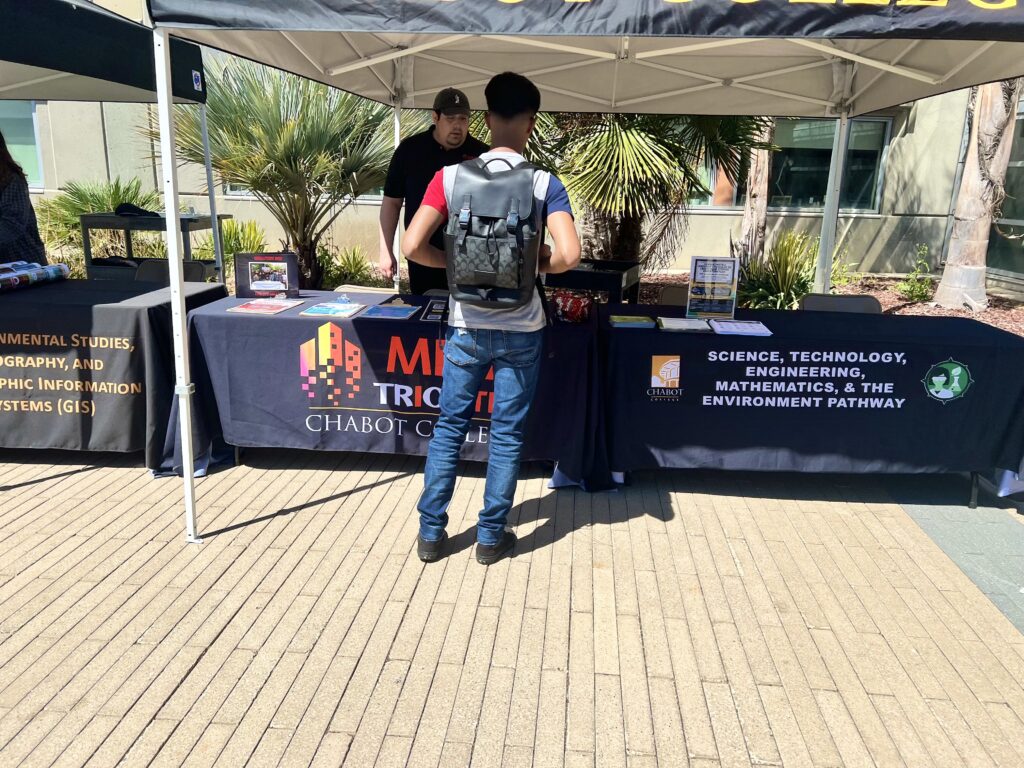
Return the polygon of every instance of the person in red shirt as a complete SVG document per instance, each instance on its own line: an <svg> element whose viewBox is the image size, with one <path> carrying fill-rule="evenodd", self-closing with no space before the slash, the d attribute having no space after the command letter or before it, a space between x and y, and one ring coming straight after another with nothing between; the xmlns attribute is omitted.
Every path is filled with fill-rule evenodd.
<svg viewBox="0 0 1024 768"><path fill-rule="evenodd" d="M487 373L494 367L494 406L490 421L488 465L483 507L478 516L476 559L487 566L512 552L517 538L506 526L517 483L524 428L538 379L546 320L539 293L535 290L531 302L511 309L497 309L464 304L451 297L439 418L428 450L423 492L419 500L420 528L417 544L418 557L425 562L435 561L443 555L449 506L455 485L458 458L474 414L477 395ZM525 164L524 150L540 107L540 92L527 78L512 72L495 76L486 87L487 121L495 145L479 157L497 176L500 168ZM576 266L580 256L580 245L565 188L554 175L538 170L533 174L534 214L554 240L554 247L542 246L539 269L544 272L564 272ZM403 239L403 253L410 261L438 268L446 267L447 256L430 241L453 207L451 198L459 165L436 173Z"/></svg>

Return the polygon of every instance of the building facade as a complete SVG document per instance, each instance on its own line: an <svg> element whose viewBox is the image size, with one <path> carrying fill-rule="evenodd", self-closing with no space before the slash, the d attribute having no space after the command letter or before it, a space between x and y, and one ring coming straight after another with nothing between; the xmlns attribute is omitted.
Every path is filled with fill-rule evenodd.
<svg viewBox="0 0 1024 768"><path fill-rule="evenodd" d="M967 91L957 91L852 121L837 240L846 261L858 272L905 273L924 255L934 269L943 263L948 246L956 186L963 157ZM55 195L71 181L98 181L138 177L146 189L156 189L158 174L155 149L142 132L153 108L147 105L0 101L0 128L27 172L34 195ZM819 232L836 121L811 119L778 119L775 140L781 151L772 154L769 188L769 234L790 228L815 234ZM686 234L681 240L672 270L686 270L693 255L724 255L741 227L743 192L720 176L709 185L714 191L709 198L691 201ZM1024 110L1016 121L1014 147L1007 179L1007 198L990 242L990 276L997 281L1024 282ZM376 260L379 198L367 197L352 204L335 222L331 237L337 247L361 245L371 260ZM219 189L218 210L241 220L256 220L267 233L269 246L277 249L285 236L267 209L243 191ZM204 170L186 165L179 174L184 206L207 210ZM142 19L142 0L104 0L101 4L130 18Z"/></svg>

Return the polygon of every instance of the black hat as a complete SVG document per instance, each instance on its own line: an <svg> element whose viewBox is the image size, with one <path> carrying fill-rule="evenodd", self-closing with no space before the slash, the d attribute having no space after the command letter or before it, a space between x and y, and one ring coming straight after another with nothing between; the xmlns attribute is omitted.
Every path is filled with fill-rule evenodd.
<svg viewBox="0 0 1024 768"><path fill-rule="evenodd" d="M438 93L435 98L433 104L433 111L445 114L464 114L469 115L471 110L468 99L462 91L454 88L445 88Z"/></svg>

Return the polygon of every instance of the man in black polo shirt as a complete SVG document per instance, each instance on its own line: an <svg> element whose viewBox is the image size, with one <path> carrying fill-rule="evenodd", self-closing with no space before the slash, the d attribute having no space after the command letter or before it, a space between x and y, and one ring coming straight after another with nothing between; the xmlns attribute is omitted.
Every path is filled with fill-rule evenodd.
<svg viewBox="0 0 1024 768"><path fill-rule="evenodd" d="M394 241L401 207L405 204L404 225L408 226L419 207L429 182L441 168L475 158L489 149L486 145L469 135L470 106L465 94L455 88L446 88L437 94L433 103L432 128L401 141L392 158L385 183L380 216L380 268L386 277L392 277L397 269L397 261L394 252ZM445 270L408 262L412 294L422 294L431 288L448 289ZM435 232L430 242L439 249L444 250L443 227Z"/></svg>

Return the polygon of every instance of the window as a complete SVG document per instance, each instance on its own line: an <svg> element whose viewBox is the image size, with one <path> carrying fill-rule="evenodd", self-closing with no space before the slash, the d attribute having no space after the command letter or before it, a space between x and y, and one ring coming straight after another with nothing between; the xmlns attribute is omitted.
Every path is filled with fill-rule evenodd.
<svg viewBox="0 0 1024 768"><path fill-rule="evenodd" d="M987 263L989 268L1018 275L1024 274L1024 101L1018 107L1012 146L1005 181L1005 190L1006 196L1002 204L1000 218L992 228L990 235Z"/></svg>
<svg viewBox="0 0 1024 768"><path fill-rule="evenodd" d="M14 159L24 170L28 178L29 187L43 188L42 164L38 148L35 120L35 103L30 101L0 101L0 130Z"/></svg>
<svg viewBox="0 0 1024 768"><path fill-rule="evenodd" d="M834 138L838 125L836 120L798 119L781 119L777 121L774 142L781 149L771 155L768 203L773 208L824 208ZM880 182L890 123L888 119L858 119L851 121L846 168L840 199L840 208L848 210L878 210Z"/></svg>

